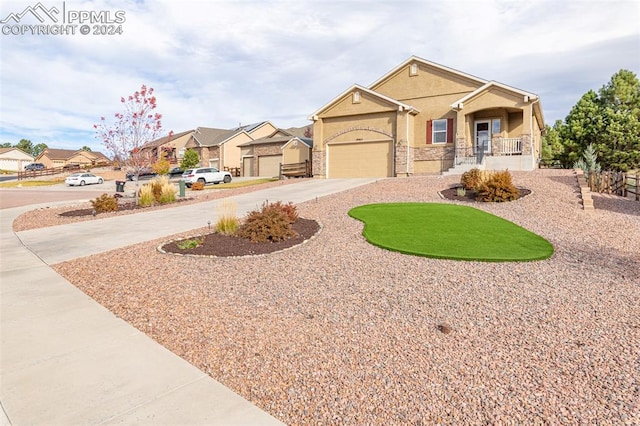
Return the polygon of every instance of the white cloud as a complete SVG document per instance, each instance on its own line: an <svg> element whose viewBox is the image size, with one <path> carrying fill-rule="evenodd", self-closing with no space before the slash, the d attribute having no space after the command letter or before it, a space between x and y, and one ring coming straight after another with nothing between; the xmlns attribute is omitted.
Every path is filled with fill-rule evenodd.
<svg viewBox="0 0 640 426"><path fill-rule="evenodd" d="M200 126L229 127L268 119L283 127L307 125L306 116L354 83L368 85L413 54L486 79L492 79L540 94L548 123L565 116L586 90L599 88L619 69L626 68L640 74L640 3L633 1L534 1L524 2L502 1L230 1L65 1L67 9L126 11L123 36L70 35L60 36L0 35L0 142L16 142L23 137L61 148L76 148L86 144L100 150L91 126L102 116L110 116L120 108L119 99L138 89L144 83L155 88L165 127L176 132ZM0 19L33 3L25 0L0 3ZM62 3L42 1L47 6Z"/></svg>

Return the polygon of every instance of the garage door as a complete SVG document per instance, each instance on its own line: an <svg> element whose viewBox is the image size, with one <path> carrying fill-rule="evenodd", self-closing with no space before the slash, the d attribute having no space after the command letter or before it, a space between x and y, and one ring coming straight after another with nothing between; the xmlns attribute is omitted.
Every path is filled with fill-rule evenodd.
<svg viewBox="0 0 640 426"><path fill-rule="evenodd" d="M253 176L253 170L254 158L252 157L244 157L243 160L243 176L250 177L248 176Z"/></svg>
<svg viewBox="0 0 640 426"><path fill-rule="evenodd" d="M392 141L381 142L377 141L375 142L363 142L343 144L328 145L328 178L334 178L382 177L391 177L393 168Z"/></svg>
<svg viewBox="0 0 640 426"><path fill-rule="evenodd" d="M277 155L273 156L262 156L258 157L258 176L263 177L272 177L279 176L280 166L282 159L282 155Z"/></svg>

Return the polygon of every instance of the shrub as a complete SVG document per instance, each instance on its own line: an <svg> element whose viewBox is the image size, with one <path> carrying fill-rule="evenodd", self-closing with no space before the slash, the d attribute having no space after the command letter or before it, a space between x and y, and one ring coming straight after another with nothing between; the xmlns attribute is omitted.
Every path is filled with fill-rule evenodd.
<svg viewBox="0 0 640 426"><path fill-rule="evenodd" d="M517 199L519 195L519 191L513 184L511 174L506 170L504 171L492 173L488 179L484 182L483 182L478 190L478 195L476 199L479 201L492 202L500 202L511 201Z"/></svg>
<svg viewBox="0 0 640 426"><path fill-rule="evenodd" d="M239 220L236 215L237 208L235 203L229 201L225 201L218 207L219 215L219 219L215 227L216 232L226 235L232 235L238 230L239 226Z"/></svg>
<svg viewBox="0 0 640 426"><path fill-rule="evenodd" d="M457 196L462 197L464 197L466 194L466 189L463 187L458 187L456 190Z"/></svg>
<svg viewBox="0 0 640 426"><path fill-rule="evenodd" d="M204 190L204 183L199 181L191 184L191 190Z"/></svg>
<svg viewBox="0 0 640 426"><path fill-rule="evenodd" d="M152 170L156 173L160 175L164 175L168 174L171 166L169 161L165 159L164 154L156 163L152 164Z"/></svg>
<svg viewBox="0 0 640 426"><path fill-rule="evenodd" d="M287 216L291 224L295 223L299 217L296 206L291 202L285 204L280 201L274 203L268 204L266 208L270 210L272 209L281 211L283 213Z"/></svg>
<svg viewBox="0 0 640 426"><path fill-rule="evenodd" d="M474 190L477 188L480 181L481 172L479 168L474 168L462 174L461 181L462 187L468 190Z"/></svg>
<svg viewBox="0 0 640 426"><path fill-rule="evenodd" d="M203 244L204 240L203 238L191 238L193 239L189 239L183 240L177 243L178 248L182 250L191 249L195 248Z"/></svg>
<svg viewBox="0 0 640 426"><path fill-rule="evenodd" d="M297 219L297 213L294 206L290 203L286 206L281 203L268 204L266 201L260 210L251 211L247 216L244 222L236 232L236 236L249 239L253 242L274 242L281 241L298 235L291 227L292 223L292 212L295 212Z"/></svg>
<svg viewBox="0 0 640 426"><path fill-rule="evenodd" d="M109 212L113 212L118 211L118 203L116 198L105 193L95 199L91 201L92 206L96 213Z"/></svg>
<svg viewBox="0 0 640 426"><path fill-rule="evenodd" d="M174 186L169 180L168 176L160 176L152 181L151 183L153 190L155 201L163 204L165 203L174 202L176 197L176 191Z"/></svg>
<svg viewBox="0 0 640 426"><path fill-rule="evenodd" d="M139 191L139 205L143 207L147 207L153 205L155 201L155 198L153 190L153 184L146 184L141 187Z"/></svg>

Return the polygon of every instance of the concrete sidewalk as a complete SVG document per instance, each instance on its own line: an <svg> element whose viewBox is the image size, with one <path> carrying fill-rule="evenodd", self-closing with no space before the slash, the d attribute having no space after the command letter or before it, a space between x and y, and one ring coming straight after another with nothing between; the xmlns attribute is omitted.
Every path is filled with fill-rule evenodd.
<svg viewBox="0 0 640 426"><path fill-rule="evenodd" d="M281 423L120 319L87 296L51 269L48 265L90 254L106 251L200 227L216 220L216 207L221 199L185 206L23 232L13 234L12 223L16 216L36 206L0 210L0 335L1 339L0 378L0 424L179 424L268 425ZM259 206L266 200L298 203L372 182L372 178L356 180L311 180L227 198L237 203L239 216Z"/></svg>

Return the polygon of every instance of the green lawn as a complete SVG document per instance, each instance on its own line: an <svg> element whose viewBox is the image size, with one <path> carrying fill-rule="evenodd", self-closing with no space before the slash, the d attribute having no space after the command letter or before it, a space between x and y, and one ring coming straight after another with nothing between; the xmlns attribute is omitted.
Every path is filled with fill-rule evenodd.
<svg viewBox="0 0 640 426"><path fill-rule="evenodd" d="M44 181L32 180L34 181L25 180L4 182L0 183L0 188L7 188L28 187L32 187L49 186L59 184L64 182L64 178L62 179L50 180Z"/></svg>
<svg viewBox="0 0 640 426"><path fill-rule="evenodd" d="M493 262L512 261L527 261L548 259L555 250L547 240L507 220L471 207L451 204L433 203L389 203L364 205L354 208L348 212L350 216L361 221L365 224L363 235L371 244L390 250L409 254L436 258Z"/></svg>

